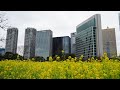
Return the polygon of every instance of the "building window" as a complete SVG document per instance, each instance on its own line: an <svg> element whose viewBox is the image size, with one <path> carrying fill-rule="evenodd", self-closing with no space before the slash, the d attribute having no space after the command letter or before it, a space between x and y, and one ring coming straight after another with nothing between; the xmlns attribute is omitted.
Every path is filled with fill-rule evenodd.
<svg viewBox="0 0 120 90"><path fill-rule="evenodd" d="M96 28L97 27L93 27L94 31Z"/></svg>
<svg viewBox="0 0 120 90"><path fill-rule="evenodd" d="M96 57L96 52L95 55Z"/></svg>
<svg viewBox="0 0 120 90"><path fill-rule="evenodd" d="M96 47L96 45L93 46Z"/></svg>

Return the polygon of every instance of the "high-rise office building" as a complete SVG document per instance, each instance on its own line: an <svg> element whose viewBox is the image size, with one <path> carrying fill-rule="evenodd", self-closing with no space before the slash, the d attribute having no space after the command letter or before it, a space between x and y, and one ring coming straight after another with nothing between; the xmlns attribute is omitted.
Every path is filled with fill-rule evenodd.
<svg viewBox="0 0 120 90"><path fill-rule="evenodd" d="M25 34L24 45L24 58L26 59L30 58L35 57L35 49L36 35L36 29L32 28L28 28L25 30Z"/></svg>
<svg viewBox="0 0 120 90"><path fill-rule="evenodd" d="M60 55L62 51L63 49L65 54L69 54L70 52L70 45L71 41L70 43L70 37L69 36L66 36L62 37L54 37L53 40L53 56L58 55Z"/></svg>
<svg viewBox="0 0 120 90"><path fill-rule="evenodd" d="M76 38L76 56L79 57L82 55L84 56L84 59L86 59L93 56L94 57L99 57L103 55L103 48L102 37L101 22L101 18L100 14L96 14L92 16L77 26L76 29L77 33Z"/></svg>
<svg viewBox="0 0 120 90"><path fill-rule="evenodd" d="M62 41L62 37L54 37L53 40L53 46L52 50L53 48L52 53L53 56L58 55L60 55L62 50L63 50Z"/></svg>
<svg viewBox="0 0 120 90"><path fill-rule="evenodd" d="M76 50L76 45L75 40L76 36L76 32L72 33L71 34L71 54L75 54Z"/></svg>
<svg viewBox="0 0 120 90"><path fill-rule="evenodd" d="M36 43L35 52L35 56L41 56L45 58L46 59L48 58L46 57L52 56L52 31L50 30L44 30L40 31L37 31L36 36Z"/></svg>
<svg viewBox="0 0 120 90"><path fill-rule="evenodd" d="M103 52L106 53L107 53L108 57L111 58L113 56L117 56L117 50L116 45L116 41L115 28L108 28L107 26L107 29L103 29L102 31L103 41Z"/></svg>
<svg viewBox="0 0 120 90"><path fill-rule="evenodd" d="M70 48L71 42L71 38L68 36L64 36L63 39L63 49L65 54L70 54L70 50L71 52Z"/></svg>
<svg viewBox="0 0 120 90"><path fill-rule="evenodd" d="M5 52L10 52L15 54L17 52L17 48L18 34L18 29L16 28L8 28L7 31L6 44L5 48Z"/></svg>

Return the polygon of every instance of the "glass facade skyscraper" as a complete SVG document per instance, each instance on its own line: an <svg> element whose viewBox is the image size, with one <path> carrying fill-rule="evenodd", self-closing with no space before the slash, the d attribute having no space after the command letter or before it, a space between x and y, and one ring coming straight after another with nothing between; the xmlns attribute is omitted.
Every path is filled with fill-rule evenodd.
<svg viewBox="0 0 120 90"><path fill-rule="evenodd" d="M94 56L98 57L103 55L103 48L102 37L101 22L101 18L100 14L96 14L94 15L83 22L76 27L77 34L76 37L76 56L79 57L82 55L85 57L83 58L88 58L93 56L96 57Z"/></svg>
<svg viewBox="0 0 120 90"><path fill-rule="evenodd" d="M53 40L53 47L52 54L53 56L58 55L60 55L62 50L63 50L62 41L62 37L54 37Z"/></svg>
<svg viewBox="0 0 120 90"><path fill-rule="evenodd" d="M58 55L60 55L62 51L63 49L65 54L69 54L70 52L70 37L69 36L65 36L63 37L54 37L53 40L53 56Z"/></svg>
<svg viewBox="0 0 120 90"><path fill-rule="evenodd" d="M62 43L63 47L62 45L64 52L64 53L68 54L67 53L69 54L70 52L70 37L69 36L65 36L61 39L63 39L63 45Z"/></svg>
<svg viewBox="0 0 120 90"><path fill-rule="evenodd" d="M48 58L46 57L52 56L52 31L50 30L44 30L40 31L37 31L36 36L36 43L35 52L35 56L41 56L45 58L46 59Z"/></svg>

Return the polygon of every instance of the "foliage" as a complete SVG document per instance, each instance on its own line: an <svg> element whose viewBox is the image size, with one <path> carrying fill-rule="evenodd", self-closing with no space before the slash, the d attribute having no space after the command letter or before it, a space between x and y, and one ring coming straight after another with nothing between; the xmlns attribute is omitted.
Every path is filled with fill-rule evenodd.
<svg viewBox="0 0 120 90"><path fill-rule="evenodd" d="M4 59L4 56L0 54L0 61Z"/></svg>
<svg viewBox="0 0 120 90"><path fill-rule="evenodd" d="M57 56L59 56L61 60L60 61L64 61L64 60L68 59L69 56L71 56L72 58L77 58L75 57L75 54L64 54L64 51L62 51L63 52L62 55L55 55L55 56L53 56L53 61L55 61L56 60ZM48 61L50 61L47 59ZM48 57L48 58L50 58Z"/></svg>
<svg viewBox="0 0 120 90"><path fill-rule="evenodd" d="M51 56L49 58L50 63L51 62L53 61L53 60Z"/></svg>
<svg viewBox="0 0 120 90"><path fill-rule="evenodd" d="M3 55L3 59L14 60L15 59L19 60L23 60L23 56L22 56L18 54L14 54L10 52L6 52L4 56Z"/></svg>
<svg viewBox="0 0 120 90"><path fill-rule="evenodd" d="M79 57L79 62L74 62L78 59L70 57L64 61L60 61L60 57L58 56L56 56L57 61L52 61L52 57L49 57L49 61L45 62L35 62L30 60L22 60L24 61L18 60L8 60L0 61L0 79L120 79L120 69L119 71L120 65L120 61L116 59L117 60L109 59L106 54L105 53L103 57L100 58L102 59L100 63L99 60L98 60L92 57L93 58L89 58L90 61L88 63L87 61L83 62L82 61L83 56L82 55L80 59ZM58 61L60 62L57 62Z"/></svg>
<svg viewBox="0 0 120 90"><path fill-rule="evenodd" d="M60 61L61 60L59 56L57 56L56 59L56 61Z"/></svg>
<svg viewBox="0 0 120 90"><path fill-rule="evenodd" d="M42 62L46 60L41 56L36 56L36 58L35 56L33 61Z"/></svg>
<svg viewBox="0 0 120 90"><path fill-rule="evenodd" d="M8 28L12 27L8 25L8 18L6 17L6 13L4 11L0 11L0 33L6 32L7 28ZM0 34L0 43L6 44L5 43L6 39L5 40L5 35L3 34L4 35ZM0 44L0 47L4 47L2 46L4 45Z"/></svg>
<svg viewBox="0 0 120 90"><path fill-rule="evenodd" d="M82 54L79 59L79 61L83 61L82 60L84 56Z"/></svg>

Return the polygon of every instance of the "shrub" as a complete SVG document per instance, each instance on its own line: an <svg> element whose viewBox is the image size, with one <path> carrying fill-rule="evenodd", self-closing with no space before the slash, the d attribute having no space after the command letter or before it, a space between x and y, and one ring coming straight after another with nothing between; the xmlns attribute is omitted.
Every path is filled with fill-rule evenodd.
<svg viewBox="0 0 120 90"><path fill-rule="evenodd" d="M49 58L50 63L51 62L53 61L53 60L51 56Z"/></svg>

